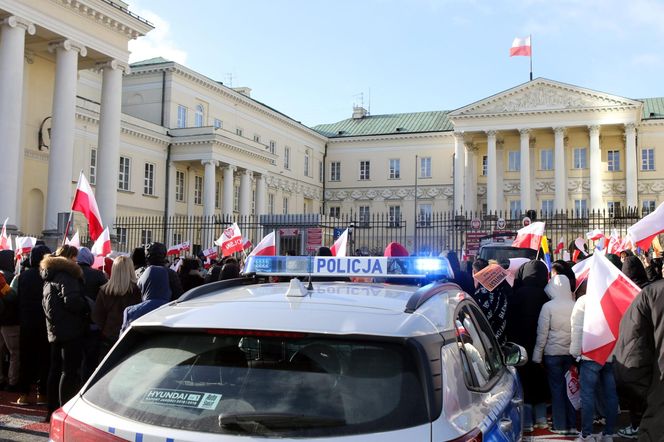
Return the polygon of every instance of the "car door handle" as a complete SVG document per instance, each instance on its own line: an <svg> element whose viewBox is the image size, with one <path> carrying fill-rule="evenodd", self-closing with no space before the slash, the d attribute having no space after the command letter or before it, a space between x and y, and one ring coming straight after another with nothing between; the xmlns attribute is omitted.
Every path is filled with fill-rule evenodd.
<svg viewBox="0 0 664 442"><path fill-rule="evenodd" d="M519 398L515 398L511 400L512 405L518 407L523 405L523 399Z"/></svg>
<svg viewBox="0 0 664 442"><path fill-rule="evenodd" d="M499 427L502 432L506 434L511 433L512 431L512 420L507 418L504 418L500 420Z"/></svg>

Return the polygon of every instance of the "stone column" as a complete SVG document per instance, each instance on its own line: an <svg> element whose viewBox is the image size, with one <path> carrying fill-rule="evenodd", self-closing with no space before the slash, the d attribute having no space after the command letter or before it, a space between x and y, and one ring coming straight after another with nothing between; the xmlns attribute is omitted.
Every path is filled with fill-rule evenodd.
<svg viewBox="0 0 664 442"><path fill-rule="evenodd" d="M115 60L98 65L102 72L102 84L98 141L98 157L97 178L95 190L95 194L104 226L109 228L112 234L116 215L118 179L121 124L122 76L124 72L128 70L128 66Z"/></svg>
<svg viewBox="0 0 664 442"><path fill-rule="evenodd" d="M487 178L486 182L487 196L487 209L490 214L498 210L497 197L498 193L497 182L497 177L498 173L497 166L496 131L486 131L487 137Z"/></svg>
<svg viewBox="0 0 664 442"><path fill-rule="evenodd" d="M56 53L56 66L52 118L52 135L49 156L48 183L46 209L46 230L53 231L57 230L58 213L70 211L72 200L72 178L75 124L77 75L79 54L84 57L87 53L86 47L70 40L50 44L50 49ZM116 183L114 190L118 188Z"/></svg>
<svg viewBox="0 0 664 442"><path fill-rule="evenodd" d="M195 202L196 186L196 182L195 178L197 174L196 169L189 167L186 179L188 182L186 186L187 198L186 197L187 205L187 216L191 216L195 214Z"/></svg>
<svg viewBox="0 0 664 442"><path fill-rule="evenodd" d="M169 189L167 191L168 205L168 209L167 216L170 217L175 214L176 196L176 187L177 169L175 163L171 161L166 172L168 176ZM185 183L182 184L186 187Z"/></svg>
<svg viewBox="0 0 664 442"><path fill-rule="evenodd" d="M464 209L470 211L477 211L477 182L476 165L477 161L476 159L477 155L476 155L478 148L474 143L470 142L465 144L466 149L465 180L465 188Z"/></svg>
<svg viewBox="0 0 664 442"><path fill-rule="evenodd" d="M218 162L214 160L203 160L201 162L204 167L203 199L203 212L204 216L209 217L213 216L215 211L215 196L216 174L216 167L218 166Z"/></svg>
<svg viewBox="0 0 664 442"><path fill-rule="evenodd" d="M567 206L566 166L565 157L565 145L564 141L565 133L565 128L561 127L556 127L554 130L554 175L555 190L554 209L556 211L566 211Z"/></svg>
<svg viewBox="0 0 664 442"><path fill-rule="evenodd" d="M504 174L505 170L504 163L504 139L496 139L496 157L497 155L496 162L497 175L496 178L496 209L499 211L504 210Z"/></svg>
<svg viewBox="0 0 664 442"><path fill-rule="evenodd" d="M530 129L520 129L520 176L521 198L521 207L522 213L532 208L531 206L532 202L532 194L531 190L534 184L531 180L530 157Z"/></svg>
<svg viewBox="0 0 664 442"><path fill-rule="evenodd" d="M638 207L638 198L637 189L638 179L637 162L636 139L636 131L634 123L625 124L625 156L626 178L626 205L630 208Z"/></svg>
<svg viewBox="0 0 664 442"><path fill-rule="evenodd" d="M455 132L454 135L455 139L454 156L454 207L455 213L467 208L463 207L464 201L465 168L465 160L464 137L463 133L459 132Z"/></svg>
<svg viewBox="0 0 664 442"><path fill-rule="evenodd" d="M600 128L598 125L588 126L590 138L589 142L590 178L590 210L600 210L603 208L602 185L602 175L603 173L601 160L600 137Z"/></svg>
<svg viewBox="0 0 664 442"><path fill-rule="evenodd" d="M224 168L223 175L223 188L222 211L223 216L233 216L234 177L234 173L237 167L229 164Z"/></svg>
<svg viewBox="0 0 664 442"><path fill-rule="evenodd" d="M265 205L266 197L266 192L265 179L264 174L256 174L256 193L255 212L256 216L264 215L266 211Z"/></svg>
<svg viewBox="0 0 664 442"><path fill-rule="evenodd" d="M19 203L19 181L22 177L21 160L23 149L20 144L21 134L22 103L25 45L25 35L26 31L31 35L35 34L35 25L16 16L10 16L0 21L0 157L7 167L3 167L3 184L0 188L0 205L5 217L9 218L9 225L14 226L18 221L20 212Z"/></svg>
<svg viewBox="0 0 664 442"><path fill-rule="evenodd" d="M245 170L240 177L239 205L239 211L241 216L245 217L251 214L252 182L253 172L249 170Z"/></svg>

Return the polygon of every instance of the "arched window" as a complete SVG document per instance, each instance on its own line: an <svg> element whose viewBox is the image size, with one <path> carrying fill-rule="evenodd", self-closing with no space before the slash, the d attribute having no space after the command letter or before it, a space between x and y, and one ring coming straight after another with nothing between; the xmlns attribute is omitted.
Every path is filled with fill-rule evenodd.
<svg viewBox="0 0 664 442"><path fill-rule="evenodd" d="M199 104L196 106L195 117L195 127L202 127L203 125L204 113L204 109L203 105Z"/></svg>

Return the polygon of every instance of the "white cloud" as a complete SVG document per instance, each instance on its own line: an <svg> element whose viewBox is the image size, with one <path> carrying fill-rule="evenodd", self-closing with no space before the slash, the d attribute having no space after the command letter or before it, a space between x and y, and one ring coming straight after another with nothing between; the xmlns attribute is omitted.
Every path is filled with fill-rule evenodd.
<svg viewBox="0 0 664 442"><path fill-rule="evenodd" d="M154 12L147 10L135 11L140 16L151 22L155 28L146 35L135 40L129 41L129 49L131 53L129 61L134 62L157 57L161 57L181 64L185 64L187 57L187 52L177 47L172 38L170 31L170 24Z"/></svg>

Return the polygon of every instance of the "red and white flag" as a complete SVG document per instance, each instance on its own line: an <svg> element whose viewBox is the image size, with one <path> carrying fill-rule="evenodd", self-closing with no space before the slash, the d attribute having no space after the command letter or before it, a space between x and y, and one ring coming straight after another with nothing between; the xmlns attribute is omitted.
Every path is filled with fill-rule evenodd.
<svg viewBox="0 0 664 442"><path fill-rule="evenodd" d="M81 247L79 233L78 229L74 235L73 235L71 239L65 239L65 245L70 245L74 247L79 248Z"/></svg>
<svg viewBox="0 0 664 442"><path fill-rule="evenodd" d="M633 245L631 240L629 236L625 236L622 240L618 248L618 253L619 253L625 250L631 250L633 249Z"/></svg>
<svg viewBox="0 0 664 442"><path fill-rule="evenodd" d="M214 246L203 250L202 253L207 259L215 259L218 255L218 247Z"/></svg>
<svg viewBox="0 0 664 442"><path fill-rule="evenodd" d="M612 351L618 336L620 321L624 313L641 289L616 267L603 255L594 255L588 279L583 329L582 348L583 355L603 365Z"/></svg>
<svg viewBox="0 0 664 442"><path fill-rule="evenodd" d="M564 249L565 245L565 238L563 237L561 237L558 242L555 251L553 252L557 254L559 253Z"/></svg>
<svg viewBox="0 0 664 442"><path fill-rule="evenodd" d="M621 239L618 233L617 229L613 229L609 238L609 241L607 247L607 253L612 254L617 254L621 251L619 250L621 243Z"/></svg>
<svg viewBox="0 0 664 442"><path fill-rule="evenodd" d="M171 246L167 251L167 256L170 255L178 255L182 252L187 251L189 251L191 247L190 241L185 241L185 242Z"/></svg>
<svg viewBox="0 0 664 442"><path fill-rule="evenodd" d="M11 250L12 248L11 242L11 238L7 236L6 229L6 225L8 221L9 218L6 218L3 224L1 233L0 234L0 250Z"/></svg>
<svg viewBox="0 0 664 442"><path fill-rule="evenodd" d="M111 245L110 234L108 228L105 228L99 236L98 236L90 250L94 256L106 256L110 254L112 250Z"/></svg>
<svg viewBox="0 0 664 442"><path fill-rule="evenodd" d="M104 230L100 214L94 194L90 185L82 171L81 173L78 182L74 199L72 203L72 210L80 212L85 216L88 221L90 238L95 241Z"/></svg>
<svg viewBox="0 0 664 442"><path fill-rule="evenodd" d="M596 241L605 237L604 233L599 229L594 229L593 231L589 232L586 233L586 237L587 239L592 241Z"/></svg>
<svg viewBox="0 0 664 442"><path fill-rule="evenodd" d="M330 249L333 256L340 257L345 257L347 252L348 232L347 228L338 238Z"/></svg>
<svg viewBox="0 0 664 442"><path fill-rule="evenodd" d="M524 248L530 248L535 250L539 250L542 238L544 234L545 222L534 222L517 231L517 235L512 244L513 247Z"/></svg>
<svg viewBox="0 0 664 442"><path fill-rule="evenodd" d="M243 250L247 250L249 248L253 246L253 245L250 239L242 237L242 244Z"/></svg>
<svg viewBox="0 0 664 442"><path fill-rule="evenodd" d="M15 251L17 256L23 256L28 254L32 249L35 245L37 240L33 237L25 237L17 236L15 240L15 244L16 248Z"/></svg>
<svg viewBox="0 0 664 442"><path fill-rule="evenodd" d="M627 229L627 235L630 239L632 244L644 250L648 250L655 236L664 231L664 202L658 206L656 210L649 214Z"/></svg>
<svg viewBox="0 0 664 442"><path fill-rule="evenodd" d="M590 257L579 262L574 265L572 269L575 275L576 283L576 287L573 288L573 292L586 280L588 276L594 259L594 255L591 255Z"/></svg>
<svg viewBox="0 0 664 442"><path fill-rule="evenodd" d="M235 252L239 252L243 251L243 239L242 234L236 222L232 226L224 230L219 238L215 242L215 244L221 247L223 257L228 256Z"/></svg>
<svg viewBox="0 0 664 442"><path fill-rule="evenodd" d="M521 38L518 37L513 40L512 46L510 49L510 57L515 56L531 56L532 51L531 50L531 38L530 36Z"/></svg>
<svg viewBox="0 0 664 442"><path fill-rule="evenodd" d="M273 231L266 235L256 246L248 256L275 256L276 252L275 241L275 232Z"/></svg>

